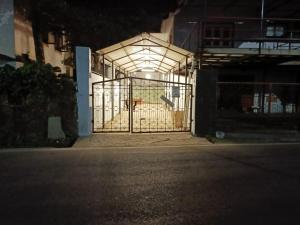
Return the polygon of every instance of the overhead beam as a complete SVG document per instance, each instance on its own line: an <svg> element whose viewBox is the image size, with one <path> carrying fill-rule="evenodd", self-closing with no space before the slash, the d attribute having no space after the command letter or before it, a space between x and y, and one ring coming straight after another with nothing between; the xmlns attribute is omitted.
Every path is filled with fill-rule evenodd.
<svg viewBox="0 0 300 225"><path fill-rule="evenodd" d="M128 57L132 62L134 64L135 66L135 64L132 59L128 52L127 52L126 48L123 48L123 50ZM122 46L122 43L119 44Z"/></svg>
<svg viewBox="0 0 300 225"><path fill-rule="evenodd" d="M153 69L162 73L166 73L169 71L164 71L164 70L157 68ZM130 72L128 73L134 72L136 72L142 69L136 69L136 68L127 72Z"/></svg>
<svg viewBox="0 0 300 225"><path fill-rule="evenodd" d="M148 50L158 55L163 57L164 55L149 48ZM180 62L172 58L165 56L165 58L166 58L177 63Z"/></svg>
<svg viewBox="0 0 300 225"><path fill-rule="evenodd" d="M169 63L161 62L164 64L171 67L172 68L176 67L173 65L167 64ZM156 61L160 62L160 60L158 60L150 56L151 59Z"/></svg>
<svg viewBox="0 0 300 225"><path fill-rule="evenodd" d="M158 64L154 62L152 62L152 63L160 68L167 69L165 70L169 71L173 68L167 68Z"/></svg>
<svg viewBox="0 0 300 225"><path fill-rule="evenodd" d="M129 62L121 64L118 65L121 67L130 63L134 63L131 61L129 61ZM137 59L134 59L134 61L138 61L144 58L145 57L141 57Z"/></svg>
<svg viewBox="0 0 300 225"><path fill-rule="evenodd" d="M168 44L168 47L162 45L156 42L149 39L147 39L148 41L161 46L162 47L174 52L183 56L189 56L187 53L187 55L182 53L170 48L171 44Z"/></svg>
<svg viewBox="0 0 300 225"><path fill-rule="evenodd" d="M137 66L145 62L140 62L142 63L138 63L128 67L123 67L124 70L128 70L130 68L135 66L138 70L138 67Z"/></svg>
<svg viewBox="0 0 300 225"><path fill-rule="evenodd" d="M128 54L129 56L132 55L136 54L140 52L144 51L144 49L141 49L141 50ZM114 59L114 61L118 61L119 60L127 57L127 55L120 57L116 59Z"/></svg>

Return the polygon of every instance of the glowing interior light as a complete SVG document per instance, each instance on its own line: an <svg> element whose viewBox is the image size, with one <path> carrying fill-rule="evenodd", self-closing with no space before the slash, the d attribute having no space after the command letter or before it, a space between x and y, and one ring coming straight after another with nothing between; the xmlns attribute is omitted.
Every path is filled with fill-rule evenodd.
<svg viewBox="0 0 300 225"><path fill-rule="evenodd" d="M155 69L147 68L145 68L140 71L144 72L155 72Z"/></svg>
<svg viewBox="0 0 300 225"><path fill-rule="evenodd" d="M151 79L151 74L146 74L145 77L147 79Z"/></svg>

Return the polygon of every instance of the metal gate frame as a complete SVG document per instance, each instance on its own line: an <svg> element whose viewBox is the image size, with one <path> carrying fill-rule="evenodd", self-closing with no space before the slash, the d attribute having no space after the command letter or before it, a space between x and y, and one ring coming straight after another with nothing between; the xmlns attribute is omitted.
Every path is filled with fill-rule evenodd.
<svg viewBox="0 0 300 225"><path fill-rule="evenodd" d="M125 78L120 78L97 82L92 83L92 125L93 133L152 133L185 132L191 132L192 122L192 116L193 106L192 101L194 97L193 94L193 85L184 83L176 82L151 79L142 78L134 77L123 77ZM152 131L134 132L133 125L133 80L141 80L157 82L168 84L179 85L184 85L184 90L185 94L184 99L184 108L186 108L187 98L187 94L188 86L191 91L189 102L190 107L188 109L190 110L189 114L190 118L188 124L189 122L189 129L181 131L175 131L177 130L169 131ZM111 82L124 80L128 79L130 81L128 86L129 96L129 105L128 126L128 130L124 131L96 131L95 128L95 123L94 102L95 98L94 87L96 85L101 85L101 83L104 90L104 84L108 82ZM104 92L102 97L103 105L104 103ZM104 110L105 104L104 106L102 106L103 113L104 115Z"/></svg>

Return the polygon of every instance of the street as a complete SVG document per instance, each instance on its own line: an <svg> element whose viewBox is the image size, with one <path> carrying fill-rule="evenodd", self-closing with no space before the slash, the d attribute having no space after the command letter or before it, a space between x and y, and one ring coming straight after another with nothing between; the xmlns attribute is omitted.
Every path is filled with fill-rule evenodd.
<svg viewBox="0 0 300 225"><path fill-rule="evenodd" d="M300 144L281 145L217 145L193 147L150 147L126 148L49 150L45 149L34 151L0 151L0 225L142 225L228 225L300 225Z"/></svg>

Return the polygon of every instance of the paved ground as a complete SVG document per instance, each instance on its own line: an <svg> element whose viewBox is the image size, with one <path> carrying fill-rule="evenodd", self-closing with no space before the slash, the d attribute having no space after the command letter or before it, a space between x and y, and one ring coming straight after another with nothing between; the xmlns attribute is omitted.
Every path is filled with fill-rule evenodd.
<svg viewBox="0 0 300 225"><path fill-rule="evenodd" d="M94 150L61 150L51 151L45 149L41 151L1 151L0 156L0 224L7 225L141 225L191 225L195 224L214 225L298 225L300 221L300 145L236 146L227 146L215 145L198 147L132 148L122 148Z"/></svg>
<svg viewBox="0 0 300 225"><path fill-rule="evenodd" d="M139 134L119 133L113 134L109 133L109 134L104 133L98 134L92 134L91 136L83 138L79 138L73 146L77 148L84 147L112 147L125 146L129 147L144 146L175 146L182 145L180 146L186 145L184 146L191 145L207 145L211 143L205 138L194 137L189 133L182 132L178 133L165 133Z"/></svg>

